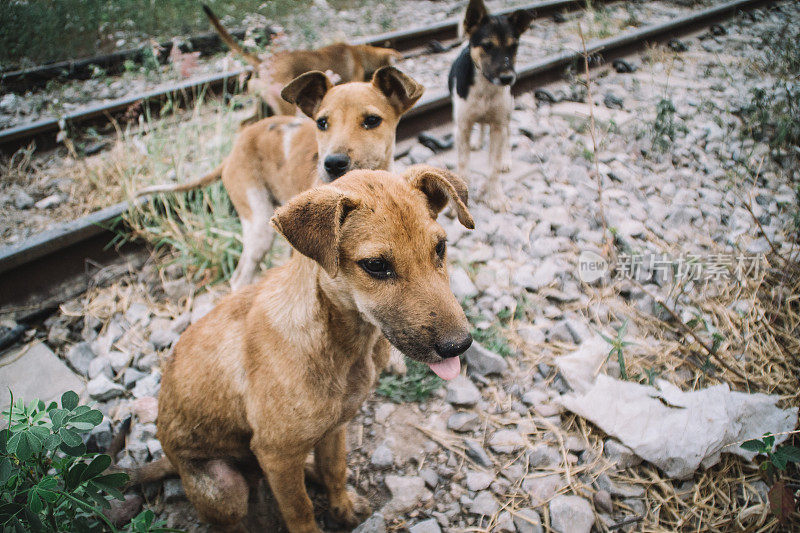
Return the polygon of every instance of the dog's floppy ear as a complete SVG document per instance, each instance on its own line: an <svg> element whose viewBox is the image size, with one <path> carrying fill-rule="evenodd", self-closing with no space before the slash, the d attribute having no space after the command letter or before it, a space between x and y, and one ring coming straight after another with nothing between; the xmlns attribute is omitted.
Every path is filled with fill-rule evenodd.
<svg viewBox="0 0 800 533"><path fill-rule="evenodd" d="M318 71L311 71L303 74L294 79L281 90L281 97L287 101L298 106L304 114L311 118L313 118L324 96L333 85L329 78L322 72Z"/></svg>
<svg viewBox="0 0 800 533"><path fill-rule="evenodd" d="M372 80L372 85L387 97L394 108L401 114L411 108L422 95L424 91L424 87L413 79L396 68L392 66L385 66L375 71Z"/></svg>
<svg viewBox="0 0 800 533"><path fill-rule="evenodd" d="M470 0L465 15L463 23L463 29L469 37L478 28L483 20L488 16L488 12L483 0Z"/></svg>
<svg viewBox="0 0 800 533"><path fill-rule="evenodd" d="M338 274L339 258L339 243L342 225L348 214L360 204L358 200L349 197L332 187L321 186L302 193L294 198L287 204L276 211L270 222L279 233L284 236L295 250L319 263L332 278Z"/></svg>
<svg viewBox="0 0 800 533"><path fill-rule="evenodd" d="M427 197L431 215L435 218L451 199L455 207L459 222L469 229L474 229L474 221L467 208L468 198L468 186L462 179L452 172L427 165L414 165L407 170L404 177L411 186L423 192Z"/></svg>
<svg viewBox="0 0 800 533"><path fill-rule="evenodd" d="M519 37L523 32L527 30L534 17L531 12L525 9L521 9L515 11L507 16L507 18L513 29L516 37Z"/></svg>

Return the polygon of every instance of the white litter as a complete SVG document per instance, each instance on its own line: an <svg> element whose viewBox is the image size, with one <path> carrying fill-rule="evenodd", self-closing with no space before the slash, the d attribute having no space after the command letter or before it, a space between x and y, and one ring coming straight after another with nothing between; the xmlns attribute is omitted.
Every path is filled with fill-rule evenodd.
<svg viewBox="0 0 800 533"><path fill-rule="evenodd" d="M776 434L775 444L783 442L789 436L779 434L792 431L798 422L797 409L781 409L776 406L778 395L754 394L732 392L727 385L718 385L696 391L685 392L667 381L657 380L657 387L619 380L597 372L606 358L609 347L599 336L583 342L576 351L557 360L559 370L575 393L562 396L558 401L565 408L585 418L630 448L639 456L655 465L671 478L683 479L692 475L699 466L707 468L717 463L722 452L732 453L752 461L755 453L740 449L739 442L760 437L766 433Z"/></svg>

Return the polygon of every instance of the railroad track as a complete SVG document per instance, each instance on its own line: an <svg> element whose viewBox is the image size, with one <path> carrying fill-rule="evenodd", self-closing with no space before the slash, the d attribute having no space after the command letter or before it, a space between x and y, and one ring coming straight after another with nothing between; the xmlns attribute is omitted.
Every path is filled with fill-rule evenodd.
<svg viewBox="0 0 800 533"><path fill-rule="evenodd" d="M0 249L0 317L11 315L22 317L48 306L53 306L83 291L91 277L87 269L101 270L108 265L135 258L145 250L141 245L128 244L119 249L110 249L108 244L116 234L109 228L129 206L124 202L61 226L14 246ZM594 67L637 52L654 43L661 43L694 33L701 29L729 18L740 12L770 4L773 0L734 0L663 23L623 33L617 36L587 43L587 51L591 59L590 66ZM411 139L427 129L449 123L451 113L449 96L444 90L426 96L401 120L398 130L398 141ZM584 58L581 52L565 52L545 58L539 62L521 67L514 90L517 94L541 87L562 77L565 69Z"/></svg>
<svg viewBox="0 0 800 533"><path fill-rule="evenodd" d="M188 106L202 94L228 94L239 92L243 87L241 80L252 72L252 68L245 67L210 75L155 89L142 94L128 96L67 113L57 118L45 118L5 129L0 130L0 150L11 152L34 141L39 145L48 145L53 143L58 133L63 129L72 130L109 122L114 117L119 117L134 108L149 106L157 108L169 100L180 106ZM458 38L458 25L461 18L455 18L422 28L392 32L351 40L351 44L365 44L395 48L410 57L422 55L432 41L449 42L448 47ZM101 56L32 69L3 74L1 86L7 85L20 91L27 78L35 87L57 76L65 70L74 73L76 78L85 77L91 64L113 66L141 53L138 49L113 55ZM537 19L585 7L585 0L545 0L499 11L504 14L519 9L528 9ZM216 42L209 34L196 38L197 42L210 50Z"/></svg>

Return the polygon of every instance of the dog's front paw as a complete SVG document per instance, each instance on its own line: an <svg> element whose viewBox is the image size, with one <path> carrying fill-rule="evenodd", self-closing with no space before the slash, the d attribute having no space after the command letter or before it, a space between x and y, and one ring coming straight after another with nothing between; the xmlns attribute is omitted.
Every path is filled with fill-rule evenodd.
<svg viewBox="0 0 800 533"><path fill-rule="evenodd" d="M372 512L368 501L362 496L349 490L341 494L340 498L330 502L330 513L333 520L340 524L349 528L355 528L360 522L359 516L365 516Z"/></svg>
<svg viewBox="0 0 800 533"><path fill-rule="evenodd" d="M504 212L506 209L506 200L500 184L487 185L485 195L485 202L489 208L496 212Z"/></svg>

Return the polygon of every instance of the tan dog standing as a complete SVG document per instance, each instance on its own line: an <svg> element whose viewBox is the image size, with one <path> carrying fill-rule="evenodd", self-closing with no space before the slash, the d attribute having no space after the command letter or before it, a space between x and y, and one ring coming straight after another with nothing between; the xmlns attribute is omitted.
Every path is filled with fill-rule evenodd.
<svg viewBox="0 0 800 533"><path fill-rule="evenodd" d="M304 487L304 464L310 451L314 449L315 469L328 494L333 519L352 527L356 522L351 495L346 490L345 426L371 392L387 351L374 349L386 336L404 355L427 364L442 378L451 380L460 373L459 357L472 343L466 316L449 288L444 231L435 218L450 200L461 223L471 229L474 223L466 207L468 190L461 179L448 171L418 165L400 176L380 171L353 171L335 182L302 193L276 212L271 223L297 251L286 265L268 270L262 282L225 297L213 311L185 330L165 368L159 400L158 436L167 457L131 473L140 483L177 470L187 495L204 520L239 531L248 508L248 472L264 471L290 532L317 532L312 505Z"/></svg>
<svg viewBox="0 0 800 533"><path fill-rule="evenodd" d="M470 155L470 138L474 124L479 124L479 133L475 149L482 147L484 134L488 127L490 169L484 192L486 201L492 209L501 210L504 206L504 195L498 174L509 171L511 164L510 125L513 102L511 88L517 77L514 67L520 36L528 27L533 17L530 11L523 9L504 15L490 15L482 0L469 0L462 27L470 39L452 65L448 78L448 85L452 101L459 175L466 178Z"/></svg>
<svg viewBox="0 0 800 533"><path fill-rule="evenodd" d="M337 43L314 50L279 51L262 61L259 57L244 50L235 39L224 27L208 6L202 6L212 25L225 43L255 69L256 76L248 82L248 91L255 94L258 99L254 115L243 121L242 125L254 122L269 115L265 107L267 105L272 115L284 115L295 116L297 109L293 104L281 98L281 88L292 80L307 72L313 71L330 72L338 78L335 83L343 83L368 80L379 68L391 65L403 55L393 49L362 45L351 45L343 43Z"/></svg>
<svg viewBox="0 0 800 533"><path fill-rule="evenodd" d="M212 182L221 177L242 222L243 234L243 251L230 285L235 289L252 283L259 263L270 247L274 236L268 224L275 204L283 204L292 197L319 182L332 181L352 169L390 170L393 162L396 128L400 118L422 95L424 88L412 79L393 67L384 67L375 72L371 82L353 82L336 86L321 72L309 72L297 78L284 88L282 95L286 100L295 104L311 119L288 117L271 117L244 128L238 136L230 154L218 168L198 180L184 184L160 185L143 189L139 194L186 191Z"/></svg>

